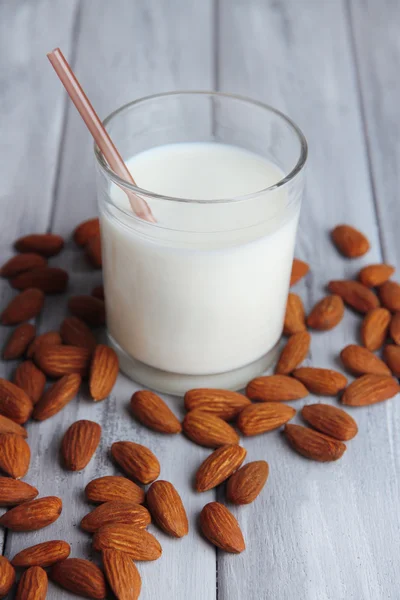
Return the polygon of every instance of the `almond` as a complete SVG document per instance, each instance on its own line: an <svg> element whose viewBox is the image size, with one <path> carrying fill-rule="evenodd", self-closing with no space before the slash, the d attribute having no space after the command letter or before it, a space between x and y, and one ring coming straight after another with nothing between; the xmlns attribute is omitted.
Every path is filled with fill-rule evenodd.
<svg viewBox="0 0 400 600"><path fill-rule="evenodd" d="M344 304L342 298L337 295L329 295L320 300L313 308L307 319L307 324L310 328L323 331L332 329L340 323L344 315Z"/></svg>
<svg viewBox="0 0 400 600"><path fill-rule="evenodd" d="M102 526L113 523L122 523L142 528L147 527L151 521L150 515L147 509L139 504L127 501L116 500L101 504L85 516L81 521L80 525L83 530L92 533L97 531Z"/></svg>
<svg viewBox="0 0 400 600"><path fill-rule="evenodd" d="M245 448L235 444L223 446L217 449L209 456L203 462L196 473L195 486L196 491L201 492L207 491L217 486L223 482L238 469L245 459L247 452Z"/></svg>
<svg viewBox="0 0 400 600"><path fill-rule="evenodd" d="M335 395L347 386L347 378L339 372L334 370L328 369L309 367L304 367L294 370L293 375L294 377L302 382L311 393L316 394L336 396Z"/></svg>
<svg viewBox="0 0 400 600"><path fill-rule="evenodd" d="M43 394L46 382L46 376L34 365L32 361L23 361L17 368L14 375L14 383L26 393L34 404L37 403Z"/></svg>
<svg viewBox="0 0 400 600"><path fill-rule="evenodd" d="M9 338L3 352L3 360L13 360L21 357L25 352L28 346L34 338L36 333L36 329L34 325L27 323L18 326L13 332Z"/></svg>
<svg viewBox="0 0 400 600"><path fill-rule="evenodd" d="M114 549L104 549L102 554L104 570L106 575L107 580L115 596L119 600L138 600L141 589L141 578L136 566L129 555Z"/></svg>
<svg viewBox="0 0 400 600"><path fill-rule="evenodd" d="M160 558L162 551L161 547L157 539L151 534L144 529L132 525L120 524L111 524L102 526L95 534L93 540L93 546L95 550L101 551L110 548L124 552L132 557L132 559L140 561L151 561Z"/></svg>
<svg viewBox="0 0 400 600"><path fill-rule="evenodd" d="M237 554L245 550L245 543L238 522L229 510L225 506L218 502L210 502L204 506L200 514L200 527L203 534L211 543L225 551Z"/></svg>
<svg viewBox="0 0 400 600"><path fill-rule="evenodd" d="M7 474L16 479L22 478L28 472L30 461L30 447L22 436L11 433L0 434L0 469Z"/></svg>
<svg viewBox="0 0 400 600"><path fill-rule="evenodd" d="M12 420L21 425L27 421L31 415L33 408L32 402L24 391L12 383L4 379L0 378L0 414Z"/></svg>
<svg viewBox="0 0 400 600"><path fill-rule="evenodd" d="M95 401L103 400L110 394L118 376L119 368L119 363L117 354L113 349L105 345L96 345L91 362L90 369L89 383L90 393L92 397Z"/></svg>
<svg viewBox="0 0 400 600"><path fill-rule="evenodd" d="M44 302L44 294L40 289L31 288L22 292L17 296L12 299L4 310L1 315L1 323L4 325L15 325L21 323L37 316L42 310Z"/></svg>
<svg viewBox="0 0 400 600"><path fill-rule="evenodd" d="M33 566L48 567L56 563L66 559L69 555L71 550L70 546L67 542L60 540L53 540L40 543L25 549L16 554L12 560L12 564L16 567L31 567Z"/></svg>
<svg viewBox="0 0 400 600"><path fill-rule="evenodd" d="M25 438L28 436L26 429L14 421L0 414L0 434L7 433L11 433L19 435Z"/></svg>
<svg viewBox="0 0 400 600"><path fill-rule="evenodd" d="M383 356L385 361L389 368L392 372L395 377L400 377L400 346L389 344L384 347L383 352Z"/></svg>
<svg viewBox="0 0 400 600"><path fill-rule="evenodd" d="M386 400L394 396L400 391L400 387L397 381L390 376L377 375L373 374L365 374L351 383L345 390L340 401L344 404L352 406L366 406Z"/></svg>
<svg viewBox="0 0 400 600"><path fill-rule="evenodd" d="M391 277L395 270L393 266L386 264L375 264L369 265L361 269L358 275L358 278L362 284L368 287L376 287L381 285L387 281Z"/></svg>
<svg viewBox="0 0 400 600"><path fill-rule="evenodd" d="M376 295L368 288L357 281L347 280L337 280L335 281L330 281L328 285L329 291L341 297L345 303L360 313L366 313L374 308L378 307L380 303Z"/></svg>
<svg viewBox="0 0 400 600"><path fill-rule="evenodd" d="M208 388L199 388L188 391L185 395L184 399L185 407L187 411L198 409L204 412L210 413L225 420L230 420L236 417L242 409L250 403L249 399L245 396L239 393L227 390Z"/></svg>
<svg viewBox="0 0 400 600"><path fill-rule="evenodd" d="M174 537L180 538L187 535L189 527L188 522L187 515L180 496L174 486L169 481L158 480L151 485L147 492L146 498L149 509L154 520L163 531Z"/></svg>
<svg viewBox="0 0 400 600"><path fill-rule="evenodd" d="M45 420L56 414L74 398L78 392L81 382L81 377L77 374L70 374L63 377L49 388L35 406L33 414L33 419L41 421Z"/></svg>
<svg viewBox="0 0 400 600"><path fill-rule="evenodd" d="M14 584L16 577L15 571L11 564L5 556L0 555L0 598L4 598L9 592Z"/></svg>
<svg viewBox="0 0 400 600"><path fill-rule="evenodd" d="M23 503L9 510L0 517L0 526L8 528L14 531L32 531L40 529L49 525L58 519L62 511L62 502L60 498L53 496L49 496Z"/></svg>
<svg viewBox="0 0 400 600"><path fill-rule="evenodd" d="M271 402L291 401L303 398L308 395L308 391L302 383L291 377L284 375L271 375L256 378L249 382L246 389L246 394L251 400Z"/></svg>
<svg viewBox="0 0 400 600"><path fill-rule="evenodd" d="M64 241L62 237L58 235L50 233L44 234L32 234L19 238L14 245L16 250L23 253L28 252L34 252L46 257L50 257L56 255L63 249Z"/></svg>
<svg viewBox="0 0 400 600"><path fill-rule="evenodd" d="M62 340L60 334L56 331L50 331L37 336L29 346L27 350L27 358L33 358L36 351L46 346L62 345Z"/></svg>
<svg viewBox="0 0 400 600"><path fill-rule="evenodd" d="M93 288L91 294L94 297L104 301L105 296L104 293L104 286L102 285L98 285Z"/></svg>
<svg viewBox="0 0 400 600"><path fill-rule="evenodd" d="M81 223L76 227L73 234L73 238L75 242L78 246L85 246L92 237L100 235L100 225L99 218L92 218Z"/></svg>
<svg viewBox="0 0 400 600"><path fill-rule="evenodd" d="M130 404L131 410L135 417L142 423L149 428L162 433L176 434L182 432L182 427L179 421L166 404L158 395L153 392L145 390L141 390L134 393L131 399Z"/></svg>
<svg viewBox="0 0 400 600"><path fill-rule="evenodd" d="M40 369L47 375L55 378L70 374L78 374L84 377L88 373L91 356L91 351L85 348L75 346L57 345L52 346L44 345L35 351L34 358L35 362Z"/></svg>
<svg viewBox="0 0 400 600"><path fill-rule="evenodd" d="M106 585L103 573L99 567L88 560L75 558L69 558L52 566L50 573L50 578L61 587L77 595L98 600L103 600L106 596Z"/></svg>
<svg viewBox="0 0 400 600"><path fill-rule="evenodd" d="M7 477L0 477L0 506L3 507L15 506L24 502L32 500L38 495L38 490L34 487L25 482Z"/></svg>
<svg viewBox="0 0 400 600"><path fill-rule="evenodd" d="M280 355L275 371L278 374L287 375L291 373L295 368L301 364L306 357L308 353L311 340L311 335L305 331L292 335L288 340Z"/></svg>
<svg viewBox="0 0 400 600"><path fill-rule="evenodd" d="M91 264L94 268L102 268L102 256L101 243L101 239L99 235L98 235L91 238L88 242L85 247L85 252L88 259Z"/></svg>
<svg viewBox="0 0 400 600"><path fill-rule="evenodd" d="M392 281L387 281L379 287L379 297L383 306L392 312L400 311L400 284L396 282Z"/></svg>
<svg viewBox="0 0 400 600"><path fill-rule="evenodd" d="M386 339L391 319L391 314L386 308L375 308L367 313L363 320L361 327L361 337L363 345L370 351L374 351L378 349L382 346Z"/></svg>
<svg viewBox="0 0 400 600"><path fill-rule="evenodd" d="M341 254L349 258L354 258L362 256L371 248L368 239L360 231L349 225L338 225L331 231L332 240Z"/></svg>
<svg viewBox="0 0 400 600"><path fill-rule="evenodd" d="M215 448L223 445L239 443L239 437L236 431L227 423L222 419L212 414L197 409L188 413L185 417L183 423L183 430L186 436L195 443L206 447Z"/></svg>
<svg viewBox="0 0 400 600"><path fill-rule="evenodd" d="M14 277L19 274L36 268L43 267L47 265L46 259L42 256L38 254L32 253L26 253L22 254L19 254L11 258L4 264L0 270L0 276L7 278Z"/></svg>
<svg viewBox="0 0 400 600"><path fill-rule="evenodd" d="M143 503L145 496L145 491L133 482L126 478L121 476L105 476L93 480L86 485L85 494L88 501L96 503L101 503L116 500L124 500L137 503Z"/></svg>
<svg viewBox="0 0 400 600"><path fill-rule="evenodd" d="M91 351L93 351L97 343L94 335L84 321L73 316L65 318L60 327L60 334L64 344L86 348Z"/></svg>
<svg viewBox="0 0 400 600"><path fill-rule="evenodd" d="M394 342L398 345L400 345L400 312L396 312L393 316L391 320L389 331L392 338Z"/></svg>
<svg viewBox="0 0 400 600"><path fill-rule="evenodd" d="M390 369L387 366L382 360L371 352L371 351L364 347L352 344L344 348L341 352L340 357L345 368L355 375L357 376L369 373L379 375L391 375Z"/></svg>
<svg viewBox="0 0 400 600"><path fill-rule="evenodd" d="M79 420L71 425L65 433L61 445L61 452L63 459L64 466L69 470L74 471L79 471L85 468L93 456L100 442L101 434L101 426L94 422L89 420Z"/></svg>
<svg viewBox="0 0 400 600"><path fill-rule="evenodd" d="M342 456L346 449L346 445L340 441L306 427L295 425L286 425L284 432L291 446L300 454L307 458L321 462L327 462L337 460Z"/></svg>
<svg viewBox="0 0 400 600"><path fill-rule="evenodd" d="M68 302L68 308L71 313L82 320L91 327L99 327L105 324L105 309L104 302L101 300L92 296L87 295L71 296Z"/></svg>
<svg viewBox="0 0 400 600"><path fill-rule="evenodd" d="M306 330L305 317L305 312L303 304L301 299L298 295L293 293L289 293L286 308L283 330L283 335L291 335Z"/></svg>
<svg viewBox="0 0 400 600"><path fill-rule="evenodd" d="M29 567L31 568L24 572L18 584L15 600L45 600L47 596L48 582L48 578L46 573L40 566Z"/></svg>
<svg viewBox="0 0 400 600"><path fill-rule="evenodd" d="M244 465L229 478L226 491L228 501L232 503L241 505L250 503L254 501L260 493L264 486L267 480L269 472L269 466L267 462L263 460L259 460Z"/></svg>
<svg viewBox="0 0 400 600"><path fill-rule="evenodd" d="M238 416L237 425L242 434L246 436L252 436L271 431L280 427L289 421L296 414L296 410L289 406L281 403L271 402L265 402L257 404L253 404L245 408Z"/></svg>
<svg viewBox="0 0 400 600"><path fill-rule="evenodd" d="M313 404L302 407L302 417L313 427L319 431L341 441L347 441L355 437L358 432L358 428L354 419L347 413L343 410L334 406L323 404Z"/></svg>
<svg viewBox="0 0 400 600"><path fill-rule="evenodd" d="M154 454L146 447L129 441L114 442L111 447L111 453L114 459L117 463L128 475L144 484L152 483L160 474L160 465L158 460Z"/></svg>
<svg viewBox="0 0 400 600"><path fill-rule="evenodd" d="M67 288L69 277L68 273L63 269L55 267L49 267L45 266L30 270L20 274L10 280L10 283L13 288L20 290L24 290L28 288L36 288L41 290L46 294L54 294L63 293Z"/></svg>
<svg viewBox="0 0 400 600"><path fill-rule="evenodd" d="M304 277L309 271L309 265L305 262L299 259L295 258L293 260L291 275L290 280L290 286L294 285Z"/></svg>

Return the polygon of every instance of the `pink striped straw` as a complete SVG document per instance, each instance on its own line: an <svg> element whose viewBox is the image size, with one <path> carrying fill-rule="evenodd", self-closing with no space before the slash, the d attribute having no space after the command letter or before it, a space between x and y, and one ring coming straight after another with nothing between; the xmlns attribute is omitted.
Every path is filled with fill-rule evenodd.
<svg viewBox="0 0 400 600"><path fill-rule="evenodd" d="M67 61L59 48L57 48L47 54L47 56L72 101L75 105L100 150L106 159L112 170L121 178L135 185L135 181L110 137L98 116ZM132 192L125 190L128 196L133 212L139 217L150 222L156 222L148 205L145 200Z"/></svg>

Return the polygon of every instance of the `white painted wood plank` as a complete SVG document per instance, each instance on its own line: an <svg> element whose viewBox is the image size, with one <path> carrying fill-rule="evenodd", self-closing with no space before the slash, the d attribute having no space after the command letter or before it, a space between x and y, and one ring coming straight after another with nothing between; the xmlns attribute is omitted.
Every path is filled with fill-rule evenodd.
<svg viewBox="0 0 400 600"><path fill-rule="evenodd" d="M370 183L345 4L338 2L258 0L251 3L220 0L220 43L219 84L222 89L256 97L285 111L302 127L310 146L307 184L297 245L297 255L310 263L312 272L298 290L308 308L321 297L328 279L354 275L361 265L382 259ZM400 424L398 399L379 406L351 411L359 423L360 435L349 444L346 454L339 462L325 465L307 461L290 450L281 434L273 433L245 441L249 460L266 458L270 465L270 479L260 498L253 505L234 509L247 539L247 550L240 556L219 555L218 568L219 600L297 599L380 598L397 597L399 581L393 557L399 552L398 471L400 448L396 432ZM340 368L337 358L340 349L356 339L359 318L349 312L341 325L331 332L313 335L309 365ZM365 232L371 240L372 250L361 260L347 261L340 257L330 243L328 231L339 222L352 223ZM372 42L376 19L365 13L369 35L363 34L371 56L379 45L380 65L391 60L390 46L384 46L385 24L391 18L382 19L379 43ZM311 397L293 404L297 408L317 400ZM382 164L389 149L388 143L376 148L382 152ZM398 231L393 221L388 225L393 240ZM400 99L394 85L393 108ZM356 3L361 13L366 3ZM374 79L375 87L382 85L381 80ZM381 8L375 5L376 16Z"/></svg>

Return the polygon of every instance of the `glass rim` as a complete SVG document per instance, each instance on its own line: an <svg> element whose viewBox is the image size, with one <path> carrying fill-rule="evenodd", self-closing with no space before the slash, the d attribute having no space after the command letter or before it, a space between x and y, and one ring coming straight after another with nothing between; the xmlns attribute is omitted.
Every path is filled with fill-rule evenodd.
<svg viewBox="0 0 400 600"><path fill-rule="evenodd" d="M294 121L281 111L265 103L237 94L216 91L198 90L182 90L154 94L143 97L124 104L109 114L103 121L105 128L115 118L135 106L152 100L175 96L211 96L228 99L235 100L264 110L273 113L287 124L295 134L300 144L299 158L291 171L271 186L246 194L228 198L214 199L191 199L160 194L135 185L121 177L111 169L96 143L94 143L94 151L97 162L102 171L116 184L148 198L160 199L174 202L208 204L237 202L251 199L263 194L277 190L292 181L303 169L307 160L308 152L308 145L304 134Z"/></svg>

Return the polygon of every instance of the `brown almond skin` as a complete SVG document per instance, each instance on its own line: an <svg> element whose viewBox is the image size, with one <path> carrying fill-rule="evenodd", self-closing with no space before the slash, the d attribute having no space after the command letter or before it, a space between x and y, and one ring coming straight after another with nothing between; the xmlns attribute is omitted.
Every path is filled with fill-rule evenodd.
<svg viewBox="0 0 400 600"><path fill-rule="evenodd" d="M89 219L79 224L75 229L73 234L73 238L76 244L81 247L85 246L92 237L100 235L100 225L99 218L95 218Z"/></svg>
<svg viewBox="0 0 400 600"><path fill-rule="evenodd" d="M145 561L151 561L159 559L163 551L157 539L151 534L144 529L132 525L120 524L113 524L105 525L96 532L93 538L93 548L98 551L102 551L109 548L122 551L131 556L132 560Z"/></svg>
<svg viewBox="0 0 400 600"><path fill-rule="evenodd" d="M372 352L379 349L385 342L391 319L391 314L386 308L377 308L368 312L364 318L361 327L361 337L363 345Z"/></svg>
<svg viewBox="0 0 400 600"><path fill-rule="evenodd" d="M15 531L32 531L40 529L49 525L58 519L62 510L62 502L60 498L53 496L49 496L23 503L11 509L0 517L0 525Z"/></svg>
<svg viewBox="0 0 400 600"><path fill-rule="evenodd" d="M0 598L4 598L9 592L14 584L16 577L15 571L13 567L9 561L5 556L0 555Z"/></svg>
<svg viewBox="0 0 400 600"><path fill-rule="evenodd" d="M306 330L305 316L305 312L303 304L301 299L298 295L293 293L289 293L286 308L283 331L283 335L292 335L299 332Z"/></svg>
<svg viewBox="0 0 400 600"><path fill-rule="evenodd" d="M21 357L25 352L28 346L32 341L36 334L36 329L34 325L27 323L25 323L18 326L13 332L7 341L6 345L3 352L3 360L14 360Z"/></svg>
<svg viewBox="0 0 400 600"><path fill-rule="evenodd" d="M102 269L102 260L101 239L99 235L91 238L88 242L85 247L85 253L87 258L92 266L97 269Z"/></svg>
<svg viewBox="0 0 400 600"><path fill-rule="evenodd" d="M400 345L400 312L396 312L392 317L389 329L390 335L394 342L398 345Z"/></svg>
<svg viewBox="0 0 400 600"><path fill-rule="evenodd" d="M147 492L146 498L149 509L153 518L159 527L166 533L174 537L180 538L187 535L189 528L187 515L180 496L174 486L169 481L158 480L151 485Z"/></svg>
<svg viewBox="0 0 400 600"><path fill-rule="evenodd" d="M271 375L256 378L249 382L246 389L246 394L252 401L275 402L290 401L303 398L308 395L308 390L301 382L291 377L284 375Z"/></svg>
<svg viewBox="0 0 400 600"><path fill-rule="evenodd" d="M56 414L74 398L78 392L81 382L81 377L77 374L69 374L71 375L66 375L60 379L49 388L35 406L33 413L33 417L35 420L42 421L51 417Z"/></svg>
<svg viewBox="0 0 400 600"><path fill-rule="evenodd" d="M14 383L25 392L35 405L43 395L46 382L46 378L43 372L35 366L32 361L28 360L19 364L14 375Z"/></svg>
<svg viewBox="0 0 400 600"><path fill-rule="evenodd" d="M197 409L188 413L185 417L183 423L183 431L188 438L195 443L210 448L216 448L223 445L239 443L239 437L237 433L228 423L212 414Z"/></svg>
<svg viewBox="0 0 400 600"><path fill-rule="evenodd" d="M0 434L7 433L13 433L22 436L23 438L27 438L28 434L25 428L9 418L2 415L0 415Z"/></svg>
<svg viewBox="0 0 400 600"><path fill-rule="evenodd" d="M227 483L226 493L228 501L234 504L242 505L251 503L255 500L262 490L267 480L269 473L269 466L266 461L261 460L252 462L243 466L230 477Z"/></svg>
<svg viewBox="0 0 400 600"><path fill-rule="evenodd" d="M65 318L60 327L60 333L63 343L67 345L82 347L92 351L94 350L97 344L96 338L84 321L73 316Z"/></svg>
<svg viewBox="0 0 400 600"><path fill-rule="evenodd" d="M393 397L400 391L400 387L398 383L393 377L380 375L366 374L353 381L345 390L341 398L341 402L346 405L355 406L366 406L386 400Z"/></svg>
<svg viewBox="0 0 400 600"><path fill-rule="evenodd" d="M303 367L293 371L293 376L302 382L311 393L316 394L336 396L340 391L346 387L347 383L347 378L341 373L335 370L311 367Z"/></svg>
<svg viewBox="0 0 400 600"><path fill-rule="evenodd" d="M71 425L65 433L61 445L61 452L63 459L63 463L65 468L71 471L79 471L85 468L92 458L100 442L101 436L101 426L93 421L87 420L79 420Z"/></svg>
<svg viewBox="0 0 400 600"><path fill-rule="evenodd" d="M38 254L32 253L23 253L12 257L6 262L0 270L0 276L2 277L9 278L14 277L19 274L39 267L43 267L47 265L46 259L42 256Z"/></svg>
<svg viewBox="0 0 400 600"><path fill-rule="evenodd" d="M249 399L245 396L239 393L228 390L209 388L197 388L188 391L185 395L184 400L186 410L189 411L198 409L204 412L210 413L220 418L228 421L235 418L239 414L242 409L250 403Z"/></svg>
<svg viewBox="0 0 400 600"><path fill-rule="evenodd" d="M147 509L139 504L127 501L117 500L101 504L92 511L83 517L80 524L81 528L85 531L93 533L105 525L113 523L122 523L135 526L141 528L145 528L150 524L151 520L150 514Z"/></svg>
<svg viewBox="0 0 400 600"><path fill-rule="evenodd" d="M50 579L56 583L61 587L77 595L98 600L103 600L106 596L106 585L103 573L99 567L90 561L84 559L74 558L67 558L66 560L59 562L52 566L50 573Z"/></svg>
<svg viewBox="0 0 400 600"><path fill-rule="evenodd" d="M79 296L71 296L68 302L68 308L71 314L81 319L88 325L92 327L99 327L105 325L105 308L104 301L89 295L81 295Z"/></svg>
<svg viewBox="0 0 400 600"><path fill-rule="evenodd" d="M389 344L384 347L383 352L383 357L389 368L392 372L395 377L400 377L400 346Z"/></svg>
<svg viewBox="0 0 400 600"><path fill-rule="evenodd" d="M302 416L312 427L325 434L341 441L347 441L354 438L358 432L358 427L354 419L347 413L338 407L325 404L313 404L302 407Z"/></svg>
<svg viewBox="0 0 400 600"><path fill-rule="evenodd" d="M88 373L91 357L91 352L86 348L78 347L74 346L58 345L51 346L45 345L36 350L34 356L34 360L37 366L48 376L54 378L62 377L73 373L85 377Z"/></svg>
<svg viewBox="0 0 400 600"><path fill-rule="evenodd" d="M104 286L102 285L97 285L99 286L95 286L92 290L91 295L96 298L104 301L105 296L104 291Z"/></svg>
<svg viewBox="0 0 400 600"><path fill-rule="evenodd" d="M380 304L378 297L374 294L372 290L361 284L360 282L351 280L334 280L336 281L329 281L328 288L331 293L341 296L342 300L349 306L358 312L362 313L366 313L371 310L378 307Z"/></svg>
<svg viewBox="0 0 400 600"><path fill-rule="evenodd" d="M36 351L45 346L45 345L49 346L60 345L62 344L62 340L59 332L55 331L50 331L37 336L29 346L27 350L27 358L33 358Z"/></svg>
<svg viewBox="0 0 400 600"><path fill-rule="evenodd" d="M391 375L391 372L388 366L377 356L365 347L352 344L345 347L340 353L340 357L345 368L353 374L357 376L369 373L379 375Z"/></svg>
<svg viewBox="0 0 400 600"><path fill-rule="evenodd" d="M10 280L10 283L13 288L20 290L24 290L28 288L36 288L41 290L46 294L57 294L65 292L68 285L69 277L68 273L63 269L56 267L50 267L46 266L30 270L20 274Z"/></svg>
<svg viewBox="0 0 400 600"><path fill-rule="evenodd" d="M210 502L204 506L200 514L200 527L203 534L211 543L224 551L237 554L245 550L245 543L238 522L229 510L225 506L218 502Z"/></svg>
<svg viewBox="0 0 400 600"><path fill-rule="evenodd" d="M1 314L0 320L2 325L16 325L35 317L41 312L44 304L45 295L41 290L34 288L30 288L25 290L13 298Z"/></svg>
<svg viewBox="0 0 400 600"><path fill-rule="evenodd" d="M394 313L400 310L400 284L396 282L392 281L387 281L382 285L380 286L378 291L379 295L382 305L390 311Z"/></svg>
<svg viewBox="0 0 400 600"><path fill-rule="evenodd" d="M362 284L368 287L376 287L381 285L387 281L391 277L395 270L393 266L386 264L374 264L363 267L358 274L358 278Z"/></svg>
<svg viewBox="0 0 400 600"><path fill-rule="evenodd" d="M294 417L296 410L289 406L281 403L271 402L262 402L264 403L253 404L245 408L238 417L237 425L242 434L246 436L252 436L257 435L271 431L280 427Z"/></svg>
<svg viewBox="0 0 400 600"><path fill-rule="evenodd" d="M0 378L0 414L12 420L21 425L25 423L28 420L32 413L33 408L33 404L31 400L24 391L12 383L4 379Z"/></svg>
<svg viewBox="0 0 400 600"><path fill-rule="evenodd" d="M135 564L129 555L112 548L103 550L102 555L104 571L108 582L115 596L119 600L138 600L141 590L141 578Z"/></svg>
<svg viewBox="0 0 400 600"><path fill-rule="evenodd" d="M130 404L131 410L136 419L149 428L162 433L173 434L180 433L182 429L181 423L169 408L165 402L155 393L147 390L142 390L134 393L131 399Z"/></svg>
<svg viewBox="0 0 400 600"><path fill-rule="evenodd" d="M15 506L34 499L38 494L38 490L34 487L25 482L7 477L0 477L0 507L6 507Z"/></svg>
<svg viewBox="0 0 400 600"><path fill-rule="evenodd" d="M111 453L113 458L122 469L131 477L144 484L148 484L157 479L160 473L160 465L158 460L154 454L145 446L128 441L120 441L112 444L111 449Z"/></svg>
<svg viewBox="0 0 400 600"><path fill-rule="evenodd" d="M331 330L339 324L343 318L344 314L344 304L342 298L337 295L328 295L321 300L315 305L307 318L307 326L313 329L323 331Z"/></svg>
<svg viewBox="0 0 400 600"><path fill-rule="evenodd" d="M307 458L321 462L328 462L337 460L342 456L346 449L346 445L340 441L306 427L295 425L286 425L284 432L291 446L300 454Z"/></svg>
<svg viewBox="0 0 400 600"><path fill-rule="evenodd" d="M22 567L24 568L33 566L48 567L69 557L71 548L67 542L60 540L53 540L51 541L46 541L24 549L15 555L11 562L16 567Z"/></svg>
<svg viewBox="0 0 400 600"><path fill-rule="evenodd" d="M111 392L116 382L119 371L119 362L116 352L111 348L105 345L99 344L96 347L91 360L89 380L89 386L91 397L96 401L104 400Z"/></svg>
<svg viewBox="0 0 400 600"><path fill-rule="evenodd" d="M291 275L290 280L290 286L294 285L304 277L309 271L309 265L305 262L299 259L295 258L293 260Z"/></svg>
<svg viewBox="0 0 400 600"><path fill-rule="evenodd" d="M133 482L126 478L121 476L105 476L93 480L86 485L85 494L88 501L95 503L101 503L118 500L124 500L137 503L143 503L145 498L145 491Z"/></svg>
<svg viewBox="0 0 400 600"><path fill-rule="evenodd" d="M48 578L46 572L41 567L35 566L36 567L31 567L23 573L19 582L16 595L15 600L45 600L47 596L48 582Z"/></svg>
<svg viewBox="0 0 400 600"><path fill-rule="evenodd" d="M288 340L280 355L275 371L276 374L286 375L290 374L293 370L301 364L307 355L310 347L311 337L308 332L304 331L304 332L297 333L291 336Z"/></svg>
<svg viewBox="0 0 400 600"><path fill-rule="evenodd" d="M195 485L196 492L204 492L209 490L220 484L231 476L242 464L247 454L246 449L238 445L226 445L217 449L203 461L196 474Z"/></svg>
<svg viewBox="0 0 400 600"><path fill-rule="evenodd" d="M0 434L0 469L5 473L15 479L19 479L25 476L29 468L31 455L29 446L26 441L22 436L11 433Z"/></svg>
<svg viewBox="0 0 400 600"><path fill-rule="evenodd" d="M365 235L355 228L349 225L338 225L332 230L331 235L333 241L339 252L344 256L348 258L356 258L362 256L367 253L370 248L369 242Z"/></svg>
<svg viewBox="0 0 400 600"><path fill-rule="evenodd" d="M45 234L32 234L19 238L14 245L16 250L23 253L28 252L33 252L41 255L47 257L55 256L64 248L64 241L62 237L58 235L50 233Z"/></svg>

